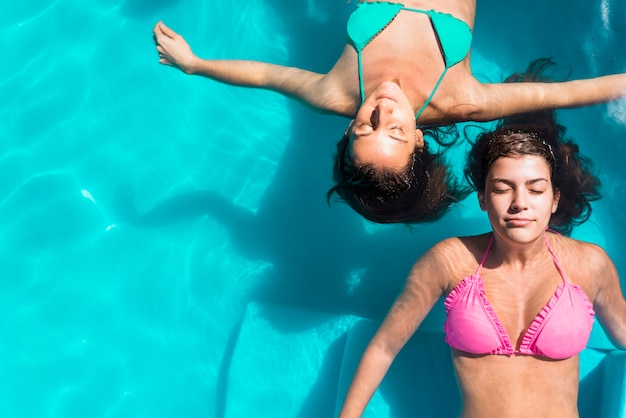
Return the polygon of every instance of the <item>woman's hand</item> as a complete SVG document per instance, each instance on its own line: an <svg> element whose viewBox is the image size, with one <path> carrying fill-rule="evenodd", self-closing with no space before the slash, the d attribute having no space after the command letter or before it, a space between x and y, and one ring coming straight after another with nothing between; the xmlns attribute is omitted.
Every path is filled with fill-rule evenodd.
<svg viewBox="0 0 626 418"><path fill-rule="evenodd" d="M316 109L330 113L348 115L345 103L346 99L345 88L337 83L324 83L324 75L306 70L258 61L247 60L203 59L195 55L183 37L159 21L153 29L153 37L159 57L159 63L177 68L189 75L201 76L220 82L236 86L260 88L270 90L298 100Z"/></svg>
<svg viewBox="0 0 626 418"><path fill-rule="evenodd" d="M159 63L177 68L186 73L190 74L194 72L194 64L198 61L198 57L193 53L190 47L183 37L165 25L163 22L159 21L155 26L153 30L154 35L153 37L159 57Z"/></svg>

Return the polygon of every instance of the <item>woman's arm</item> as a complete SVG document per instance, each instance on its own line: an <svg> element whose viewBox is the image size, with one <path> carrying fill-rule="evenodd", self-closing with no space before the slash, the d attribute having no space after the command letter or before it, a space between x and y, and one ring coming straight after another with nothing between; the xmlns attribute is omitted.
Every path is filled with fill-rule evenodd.
<svg viewBox="0 0 626 418"><path fill-rule="evenodd" d="M380 384L396 356L410 338L447 287L447 283L442 272L446 270L446 266L441 265L441 254L445 255L448 245L445 241L436 246L423 256L413 267L402 292L397 299L378 330L368 345L358 366L347 394L340 414L340 418L360 417L377 388Z"/></svg>
<svg viewBox="0 0 626 418"><path fill-rule="evenodd" d="M626 301L622 292L618 273L613 263L606 253L599 247L588 244L592 248L589 252L589 256L585 255L585 259L594 270L595 288L594 309L599 319L611 340L615 345L622 349L626 349Z"/></svg>
<svg viewBox="0 0 626 418"><path fill-rule="evenodd" d="M616 74L588 79L575 80L563 82L531 82L484 84L477 83L474 89L464 90L470 94L462 100L463 104L467 101L467 105L459 104L466 109L466 120L489 121L509 116L514 114L530 112L545 109L572 108L585 106L612 101L626 96L626 74Z"/></svg>
<svg viewBox="0 0 626 418"><path fill-rule="evenodd" d="M239 60L204 60L195 55L184 38L161 22L157 22L154 28L154 40L161 64L171 66L191 75L200 75L224 83L239 86L260 88L274 91L302 102L318 110L330 112L336 112L333 108L331 95L337 91L330 86L324 75L296 68L255 61Z"/></svg>

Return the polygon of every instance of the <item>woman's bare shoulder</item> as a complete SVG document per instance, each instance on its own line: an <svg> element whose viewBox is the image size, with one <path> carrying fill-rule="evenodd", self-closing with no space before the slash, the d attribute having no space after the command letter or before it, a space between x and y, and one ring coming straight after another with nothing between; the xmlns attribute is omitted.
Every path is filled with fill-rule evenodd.
<svg viewBox="0 0 626 418"><path fill-rule="evenodd" d="M610 272L614 271L615 267L610 257L602 247L596 244L567 237L561 235L557 235L552 238L555 254L565 272L573 282L584 286L594 287L608 277Z"/></svg>
<svg viewBox="0 0 626 418"><path fill-rule="evenodd" d="M484 251L490 239L491 233L486 233L486 234L470 236L461 236L448 238L441 241L434 245L431 250L438 252L450 253L454 253L457 255L465 254L468 256L475 253L480 250Z"/></svg>
<svg viewBox="0 0 626 418"><path fill-rule="evenodd" d="M333 113L349 117L353 117L360 105L360 92L356 52L352 46L346 44L343 52L337 61L327 74L324 75L319 81L315 92L322 107Z"/></svg>
<svg viewBox="0 0 626 418"><path fill-rule="evenodd" d="M489 234L478 236L449 238L439 242L429 249L415 264L409 277L409 282L418 281L418 286L429 286L436 289L443 294L448 294L466 276L475 271L481 256L488 243Z"/></svg>
<svg viewBox="0 0 626 418"><path fill-rule="evenodd" d="M595 263L605 261L608 257L606 252L602 247L597 244L568 237L563 235L555 234L552 239L554 242L556 247L561 249L561 252L570 259L574 259L579 260L584 263Z"/></svg>
<svg viewBox="0 0 626 418"><path fill-rule="evenodd" d="M489 241L490 234L483 235L448 238L436 244L425 254L423 258L432 263L441 271L454 275L465 273L469 269L475 268L487 246Z"/></svg>
<svg viewBox="0 0 626 418"><path fill-rule="evenodd" d="M442 84L437 92L434 96L428 108L424 111L423 116L420 120L430 123L452 123L470 121L475 120L485 106L485 98L487 94L484 89L484 85L477 80L472 74L468 64L464 62L456 65L447 73Z"/></svg>

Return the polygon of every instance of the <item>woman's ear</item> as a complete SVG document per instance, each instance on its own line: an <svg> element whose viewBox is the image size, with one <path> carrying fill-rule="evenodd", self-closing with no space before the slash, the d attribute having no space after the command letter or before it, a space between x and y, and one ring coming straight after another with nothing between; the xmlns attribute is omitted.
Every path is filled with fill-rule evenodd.
<svg viewBox="0 0 626 418"><path fill-rule="evenodd" d="M486 211L486 207L485 200L484 192L480 192L480 191L476 194L478 195L478 199L481 210Z"/></svg>
<svg viewBox="0 0 626 418"><path fill-rule="evenodd" d="M555 213L558 208L558 206L560 198L560 190L558 189L556 189L554 193L554 195L552 207L552 212L550 213Z"/></svg>
<svg viewBox="0 0 626 418"><path fill-rule="evenodd" d="M344 132L344 137L350 134L351 131L355 121L355 119L352 119L349 123L345 131Z"/></svg>
<svg viewBox="0 0 626 418"><path fill-rule="evenodd" d="M424 135L422 130L418 128L416 128L415 133L415 148L421 150L419 151L423 151L425 146Z"/></svg>

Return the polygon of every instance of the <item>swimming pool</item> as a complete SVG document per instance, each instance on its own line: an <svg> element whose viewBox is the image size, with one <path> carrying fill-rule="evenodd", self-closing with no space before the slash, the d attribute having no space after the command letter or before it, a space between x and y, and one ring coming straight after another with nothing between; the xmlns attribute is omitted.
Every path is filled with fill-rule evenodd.
<svg viewBox="0 0 626 418"><path fill-rule="evenodd" d="M10 3L0 14L0 44L4 57L0 72L0 321L0 410L4 417L171 417L244 416L245 407L255 408L257 416L320 416L334 408L344 333L361 318L380 319L404 280L407 270L420 253L442 237L482 232L488 227L472 197L453 209L444 222L412 228L372 227L341 204L327 207L324 194L330 185L330 161L336 137L345 129L345 119L315 114L272 93L244 90L190 77L158 65L151 38L152 24L161 19L182 32L201 56L261 59L326 71L343 47L345 22L354 3L274 0L248 0L242 3L165 0L31 1ZM488 0L479 3L473 57L475 69L484 78L496 81L540 56L550 56L575 78L625 71L626 7L617 1L505 4ZM563 112L560 118L600 170L606 197L594 205L594 216L573 235L604 246L621 272L626 272L622 238L626 225L624 169L626 104L622 102ZM137 226L129 224L130 216L157 208ZM436 330L439 319L435 314L424 328ZM459 161L463 148L454 149ZM594 336L602 342L601 329Z"/></svg>

